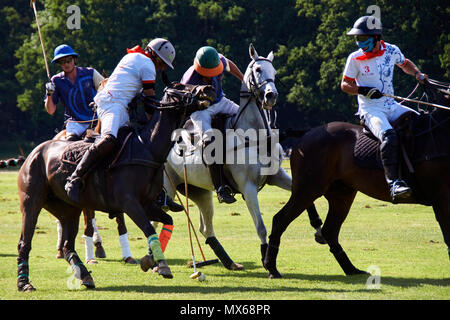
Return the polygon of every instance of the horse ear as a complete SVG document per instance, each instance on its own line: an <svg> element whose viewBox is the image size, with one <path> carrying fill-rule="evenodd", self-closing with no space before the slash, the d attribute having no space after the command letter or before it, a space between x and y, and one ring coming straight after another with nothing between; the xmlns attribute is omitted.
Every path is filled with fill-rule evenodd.
<svg viewBox="0 0 450 320"><path fill-rule="evenodd" d="M259 56L256 51L252 43L250 43L249 48L249 53L250 57L254 60L257 60Z"/></svg>
<svg viewBox="0 0 450 320"><path fill-rule="evenodd" d="M274 57L273 51L271 51L267 57L268 60L273 61Z"/></svg>

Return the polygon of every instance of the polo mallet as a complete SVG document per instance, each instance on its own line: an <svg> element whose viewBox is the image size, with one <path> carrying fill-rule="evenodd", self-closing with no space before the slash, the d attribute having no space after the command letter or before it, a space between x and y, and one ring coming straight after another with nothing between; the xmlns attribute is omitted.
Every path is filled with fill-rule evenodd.
<svg viewBox="0 0 450 320"><path fill-rule="evenodd" d="M36 0L31 0L30 3L30 7L32 7L33 8L39 35L41 46L43 53L46 70L48 79L51 80L51 78L48 64L46 54L42 37L39 23L38 18L36 7Z"/></svg>
<svg viewBox="0 0 450 320"><path fill-rule="evenodd" d="M437 104L427 102L413 99L405 98L393 95L387 94L383 94L384 96L399 100L416 103L422 104L443 109L450 110L450 107L448 107Z"/></svg>

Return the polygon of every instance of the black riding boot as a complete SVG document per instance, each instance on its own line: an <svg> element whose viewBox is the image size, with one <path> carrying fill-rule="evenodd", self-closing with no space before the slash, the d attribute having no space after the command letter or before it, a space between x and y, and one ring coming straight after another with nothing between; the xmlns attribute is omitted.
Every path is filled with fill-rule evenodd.
<svg viewBox="0 0 450 320"><path fill-rule="evenodd" d="M96 142L91 146L90 146L86 153L85 153L77 167L70 177L68 177L65 187L65 189L70 199L74 202L79 202L83 184L83 179L86 174L103 158L111 153L114 149L116 145L116 138L111 135L107 135Z"/></svg>
<svg viewBox="0 0 450 320"><path fill-rule="evenodd" d="M210 164L212 165L208 165L208 167L214 187L216 191L218 197L219 203L220 203L224 202L229 204L235 202L236 200L232 194L231 193L231 188L223 183L223 165L221 164Z"/></svg>
<svg viewBox="0 0 450 320"><path fill-rule="evenodd" d="M411 189L407 186L406 182L400 179L399 178L398 152L399 148L398 138L395 130L391 129L384 132L382 142L380 146L380 152L381 158L385 173L386 180L390 188L391 199L393 203L398 203L399 201L407 199L411 197Z"/></svg>
<svg viewBox="0 0 450 320"><path fill-rule="evenodd" d="M167 195L166 190L165 192L164 188L158 196L155 204L165 211L179 212L184 210L183 206L175 202L171 197Z"/></svg>

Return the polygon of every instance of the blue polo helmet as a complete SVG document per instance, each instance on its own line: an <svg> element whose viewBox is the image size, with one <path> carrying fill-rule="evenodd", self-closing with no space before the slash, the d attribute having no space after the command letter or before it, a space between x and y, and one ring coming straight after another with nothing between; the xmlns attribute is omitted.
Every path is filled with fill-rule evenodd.
<svg viewBox="0 0 450 320"><path fill-rule="evenodd" d="M55 63L59 59L68 56L73 56L78 57L78 55L70 46L66 44L62 44L55 48L54 53L54 57L52 61L50 62Z"/></svg>

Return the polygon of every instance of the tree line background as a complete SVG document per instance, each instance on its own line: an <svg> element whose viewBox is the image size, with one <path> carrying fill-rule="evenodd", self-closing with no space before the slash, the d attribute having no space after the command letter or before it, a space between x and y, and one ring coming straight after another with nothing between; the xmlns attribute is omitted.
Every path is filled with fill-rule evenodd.
<svg viewBox="0 0 450 320"><path fill-rule="evenodd" d="M277 105L277 124L280 129L304 129L332 121L356 122L357 100L340 91L340 81L347 56L357 49L354 39L345 35L359 16L368 15L367 9L371 4L380 7L384 41L397 45L422 71L439 80L450 81L450 45L449 26L450 10L447 0L374 1L350 0L259 0L246 1L225 0L43 0L37 2L38 15L48 59L52 60L54 48L63 43L69 44L79 54L78 65L92 67L110 74L128 48L138 44L144 46L154 37L165 37L173 43L176 49L175 69L168 72L169 80L177 81L191 64L198 48L210 44L236 63L243 72L250 61L248 50L249 43L253 43L259 54L266 56L271 50L275 52L274 65L277 71L279 98ZM18 141L31 147L52 137L63 125L63 107L59 106L57 113L51 116L46 113L43 102L47 80L43 56L33 12L29 0L1 0L0 7L0 111L0 146ZM415 87L415 79L397 69L394 80L396 94L405 96ZM71 14L66 12L69 5L77 5L81 10L81 28L69 30L66 24ZM240 85L232 75L224 78L225 94L238 103ZM51 74L60 73L60 67L49 62ZM160 96L161 84L157 87Z"/></svg>

